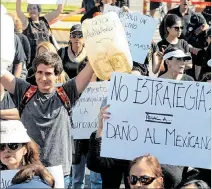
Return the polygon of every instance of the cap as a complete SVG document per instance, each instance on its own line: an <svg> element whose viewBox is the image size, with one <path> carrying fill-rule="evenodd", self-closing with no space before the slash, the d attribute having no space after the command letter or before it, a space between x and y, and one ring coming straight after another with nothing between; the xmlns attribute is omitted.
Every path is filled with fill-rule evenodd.
<svg viewBox="0 0 212 189"><path fill-rule="evenodd" d="M81 24L75 24L77 25L73 25L70 30L70 34L73 32L78 31L82 32L82 29Z"/></svg>
<svg viewBox="0 0 212 189"><path fill-rule="evenodd" d="M21 121L17 120L1 120L0 135L0 143L26 143L30 141L31 141L30 137L28 136L27 131Z"/></svg>
<svg viewBox="0 0 212 189"><path fill-rule="evenodd" d="M163 60L166 60L172 57L179 58L185 58L185 60L191 60L192 59L190 55L186 54L181 50L180 49L178 50L172 51L165 54L164 53Z"/></svg>

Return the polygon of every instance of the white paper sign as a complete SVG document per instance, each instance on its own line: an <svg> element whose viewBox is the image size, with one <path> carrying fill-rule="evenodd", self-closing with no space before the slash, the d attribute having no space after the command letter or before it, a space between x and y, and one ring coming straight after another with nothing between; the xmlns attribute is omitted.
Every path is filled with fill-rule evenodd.
<svg viewBox="0 0 212 189"><path fill-rule="evenodd" d="M130 48L133 60L142 64L143 64L146 58L148 51L151 46L151 42L153 38L158 22L157 20L150 17L142 14L138 12L132 12L126 13L128 12L122 12L120 8L113 6L109 5L105 5L104 9L104 13L111 12L116 12L118 15L124 27L128 40L129 48Z"/></svg>
<svg viewBox="0 0 212 189"><path fill-rule="evenodd" d="M168 80L169 79L151 78L142 76L138 77L134 75L117 73L113 73L108 91L108 104L110 104L109 112L111 113L111 117L104 124L104 132L101 149L101 156L114 158L131 160L139 156L149 153L157 157L162 164L166 164L206 168L210 168L210 159L211 137L210 124L211 120L210 116L211 112L211 87L209 83Z"/></svg>
<svg viewBox="0 0 212 189"><path fill-rule="evenodd" d="M75 107L73 110L73 117L72 115L73 123L73 132L72 134L74 139L89 139L91 135L92 132L98 129L99 122L98 117L98 116L100 112L100 108L103 100L106 98L107 94L107 87L108 81L103 81L105 82L91 82L85 90L84 90Z"/></svg>
<svg viewBox="0 0 212 189"><path fill-rule="evenodd" d="M62 0L28 0L26 1L30 4L62 4Z"/></svg>
<svg viewBox="0 0 212 189"><path fill-rule="evenodd" d="M50 167L46 168L48 169L54 178L55 180L55 188L64 188L64 179L62 165L57 166ZM11 185L11 181L18 171L19 170L6 170L4 171L0 171L0 176L1 174L0 181L0 188L7 188Z"/></svg>
<svg viewBox="0 0 212 189"><path fill-rule="evenodd" d="M1 71L5 70L8 66L12 65L14 58L15 51L14 38L14 23L12 19L8 14L7 16L7 10L2 4L1 7L1 31L0 35L1 40L0 59L0 69Z"/></svg>

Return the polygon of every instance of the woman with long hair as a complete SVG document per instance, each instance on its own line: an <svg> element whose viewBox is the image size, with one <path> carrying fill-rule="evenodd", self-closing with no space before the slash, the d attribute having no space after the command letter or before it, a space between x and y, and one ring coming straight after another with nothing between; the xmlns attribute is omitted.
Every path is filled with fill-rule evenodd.
<svg viewBox="0 0 212 189"><path fill-rule="evenodd" d="M0 133L1 133L0 140L0 164L1 170L14 170L21 169L21 172L23 172L27 166L36 167L36 165L38 165L43 166L40 160L40 152L39 147L28 135L26 130L20 120L5 120L7 121L2 120L1 122ZM39 186L42 188L49 185L48 180L45 181L41 179L39 182L40 184ZM38 178L34 178L35 174L31 174L31 177L26 177L20 181L23 182L27 180L33 180ZM54 181L54 180L51 174L49 172L48 177L51 177L51 180ZM54 186L53 182L49 186Z"/></svg>
<svg viewBox="0 0 212 189"><path fill-rule="evenodd" d="M49 171L43 165L39 163L34 163L23 167L13 178L11 182L13 184L7 188L12 188L16 189L21 188L54 188L55 184L55 181L53 177Z"/></svg>
<svg viewBox="0 0 212 189"><path fill-rule="evenodd" d="M155 63L158 63L154 65L153 65L157 71L161 71L160 75L168 70L164 69L162 57L165 50L169 47L176 47L183 50L185 54L186 53L190 53L197 54L199 49L194 48L190 45L184 39L180 39L180 37L182 33L183 27L181 19L176 15L172 14L168 14L164 19L164 25L163 23L165 33L163 33L164 37L157 45L158 45L158 50L159 48L158 55L159 61ZM187 64L185 70L190 70L192 67L192 62L189 64Z"/></svg>

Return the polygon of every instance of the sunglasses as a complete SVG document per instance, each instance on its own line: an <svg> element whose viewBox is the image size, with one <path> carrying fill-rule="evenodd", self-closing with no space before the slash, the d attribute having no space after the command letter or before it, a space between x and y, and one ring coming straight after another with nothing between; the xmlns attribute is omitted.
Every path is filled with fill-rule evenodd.
<svg viewBox="0 0 212 189"><path fill-rule="evenodd" d="M132 175L128 177L129 183L132 185L136 185L138 181L143 185L148 185L152 183L156 178L155 177L151 177L146 175L140 177L134 176L136 175Z"/></svg>
<svg viewBox="0 0 212 189"><path fill-rule="evenodd" d="M0 144L0 151L4 151L6 148L7 147L11 150L16 150L22 146L23 146L23 144L17 143L9 143L5 144Z"/></svg>
<svg viewBox="0 0 212 189"><path fill-rule="evenodd" d="M83 34L81 33L73 33L69 35L71 36L69 37L74 38L83 38Z"/></svg>
<svg viewBox="0 0 212 189"><path fill-rule="evenodd" d="M176 27L171 27L174 28L176 31L183 30L183 26L179 27L180 26L174 26Z"/></svg>
<svg viewBox="0 0 212 189"><path fill-rule="evenodd" d="M186 58L177 58L175 57L177 61L188 61L190 59ZM172 59L174 58L173 56Z"/></svg>

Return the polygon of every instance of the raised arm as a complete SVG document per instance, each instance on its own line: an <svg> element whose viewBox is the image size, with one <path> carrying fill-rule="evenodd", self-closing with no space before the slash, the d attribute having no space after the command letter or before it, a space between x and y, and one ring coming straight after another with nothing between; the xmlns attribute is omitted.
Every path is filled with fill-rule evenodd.
<svg viewBox="0 0 212 189"><path fill-rule="evenodd" d="M23 25L23 30L25 30L27 28L28 24L28 19L22 11L21 8L21 0L17 0L16 3L16 11L17 15L21 21Z"/></svg>
<svg viewBox="0 0 212 189"><path fill-rule="evenodd" d="M49 13L48 13L44 16L48 22L49 23L56 19L63 11L64 6L63 1L64 0L62 0L62 4L58 4L58 5L57 9Z"/></svg>
<svg viewBox="0 0 212 189"><path fill-rule="evenodd" d="M19 113L17 109L18 108L14 108L12 109L8 109L0 110L0 119L9 120L20 120Z"/></svg>
<svg viewBox="0 0 212 189"><path fill-rule="evenodd" d="M84 69L77 75L76 80L76 84L77 90L79 94L82 93L89 83L93 75L93 73L94 73L92 68L89 62L88 62Z"/></svg>
<svg viewBox="0 0 212 189"><path fill-rule="evenodd" d="M9 71L4 71L4 73L1 73L1 76L0 81L3 86L9 93L14 94L16 82L14 74L13 76Z"/></svg>
<svg viewBox="0 0 212 189"><path fill-rule="evenodd" d="M163 62L161 58L160 56L159 58L159 56L156 51L154 54L153 52L152 63L152 71L155 75L156 74L159 72L160 68L160 67Z"/></svg>

